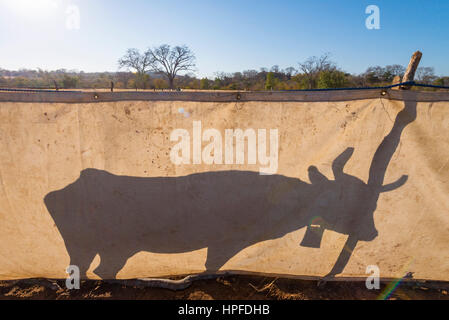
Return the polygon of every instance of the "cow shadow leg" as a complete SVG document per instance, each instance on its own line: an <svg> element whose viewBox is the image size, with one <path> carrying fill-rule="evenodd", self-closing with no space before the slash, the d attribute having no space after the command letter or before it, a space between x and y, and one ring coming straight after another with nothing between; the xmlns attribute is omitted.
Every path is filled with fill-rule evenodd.
<svg viewBox="0 0 449 320"><path fill-rule="evenodd" d="M338 274L342 273L348 262L358 242L357 237L350 235L349 236L338 258L331 271L323 278L318 282L318 286L321 287L325 285L327 281L331 280Z"/></svg>
<svg viewBox="0 0 449 320"><path fill-rule="evenodd" d="M87 279L87 272L92 262L96 255L96 251L88 248L84 248L77 246L71 247L67 245L67 251L69 255L70 259L70 266L74 266L78 267L80 273L80 278Z"/></svg>
<svg viewBox="0 0 449 320"><path fill-rule="evenodd" d="M94 273L104 280L108 280L115 279L117 275L127 262L129 255L126 255L109 252L100 252L100 263L98 267L94 271Z"/></svg>
<svg viewBox="0 0 449 320"><path fill-rule="evenodd" d="M241 247L223 249L223 247L219 248L213 247L208 247L207 252L207 257L205 265L206 270L203 274L217 274L221 267L240 251L241 251Z"/></svg>

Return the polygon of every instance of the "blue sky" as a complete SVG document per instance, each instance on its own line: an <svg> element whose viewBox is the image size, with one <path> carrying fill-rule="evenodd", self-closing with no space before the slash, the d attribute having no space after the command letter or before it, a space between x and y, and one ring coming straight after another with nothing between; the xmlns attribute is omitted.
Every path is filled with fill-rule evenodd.
<svg viewBox="0 0 449 320"><path fill-rule="evenodd" d="M0 69L39 68L50 70L62 68L89 71L117 71L117 61L129 47L141 49L165 43L174 45L186 44L195 52L197 59L197 75L212 77L216 71L232 72L278 65L282 68L293 66L311 56L330 52L341 69L353 73L361 73L371 65L407 64L412 53L419 48L424 54L421 66L433 66L438 75L449 75L449 0L403 0L399 1L363 0L316 0L312 1L292 0L265 1L169 0L0 0ZM366 15L365 8L372 3L380 8L380 30L368 30L365 26ZM80 17L79 29L68 29L66 25L69 5L75 5L79 9Z"/></svg>

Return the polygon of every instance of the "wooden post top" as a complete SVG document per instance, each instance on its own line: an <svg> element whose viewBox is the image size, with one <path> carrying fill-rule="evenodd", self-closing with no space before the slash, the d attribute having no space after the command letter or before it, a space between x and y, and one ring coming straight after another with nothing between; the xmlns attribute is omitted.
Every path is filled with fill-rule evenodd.
<svg viewBox="0 0 449 320"><path fill-rule="evenodd" d="M412 56L403 78L401 82L406 82L413 81L414 79L415 74L419 64L422 57L422 53L420 51L416 51ZM406 86L401 86L401 89L407 90L411 88L411 86L405 85Z"/></svg>

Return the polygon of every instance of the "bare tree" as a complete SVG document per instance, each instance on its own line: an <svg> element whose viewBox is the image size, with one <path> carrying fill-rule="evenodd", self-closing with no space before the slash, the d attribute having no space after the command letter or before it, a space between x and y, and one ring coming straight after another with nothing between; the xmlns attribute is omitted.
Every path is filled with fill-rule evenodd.
<svg viewBox="0 0 449 320"><path fill-rule="evenodd" d="M334 62L330 61L330 53L326 53L319 57L314 56L309 58L304 62L299 64L299 70L303 73L305 78L308 83L309 90L317 87L317 83L319 75L322 71L329 71L336 70L336 66Z"/></svg>
<svg viewBox="0 0 449 320"><path fill-rule="evenodd" d="M149 49L146 53L150 59L150 64L153 71L164 74L168 79L170 88L174 89L174 81L177 74L183 71L194 71L195 65L195 54L186 46L177 46L173 47L165 44L153 49Z"/></svg>
<svg viewBox="0 0 449 320"><path fill-rule="evenodd" d="M288 77L289 78L290 78L295 74L297 70L295 68L291 67L287 67L284 71L284 72Z"/></svg>
<svg viewBox="0 0 449 320"><path fill-rule="evenodd" d="M280 71L280 69L278 65L275 65L271 67L270 71L274 73L279 73Z"/></svg>
<svg viewBox="0 0 449 320"><path fill-rule="evenodd" d="M129 70L133 70L137 73L136 82L140 82L143 88L145 88L145 83L148 77L147 72L150 71L152 60L152 58L148 51L141 54L138 49L131 48L133 49L128 49L126 53L123 57L118 60L119 68L126 68Z"/></svg>
<svg viewBox="0 0 449 320"><path fill-rule="evenodd" d="M416 77L418 81L427 84L432 84L437 78L433 67L419 67L417 70Z"/></svg>
<svg viewBox="0 0 449 320"><path fill-rule="evenodd" d="M403 77L406 70L403 66L395 64L396 65L388 65L384 67L378 66L373 66L368 68L364 74L362 74L368 84L385 82L388 83L392 82L395 76Z"/></svg>
<svg viewBox="0 0 449 320"><path fill-rule="evenodd" d="M394 65L387 65L385 68L385 72L391 74L392 76L391 81L394 76L403 76L406 70L406 68L405 67L401 65L396 64ZM389 78L388 80L390 80Z"/></svg>
<svg viewBox="0 0 449 320"><path fill-rule="evenodd" d="M138 74L143 74L150 70L151 62L151 57L148 52L141 54L138 49L131 48L133 49L128 49L126 53L123 57L119 59L118 63L120 68L124 68L125 67L129 69L135 70Z"/></svg>
<svg viewBox="0 0 449 320"><path fill-rule="evenodd" d="M246 70L242 72L244 77L249 79L257 77L258 71L256 70Z"/></svg>

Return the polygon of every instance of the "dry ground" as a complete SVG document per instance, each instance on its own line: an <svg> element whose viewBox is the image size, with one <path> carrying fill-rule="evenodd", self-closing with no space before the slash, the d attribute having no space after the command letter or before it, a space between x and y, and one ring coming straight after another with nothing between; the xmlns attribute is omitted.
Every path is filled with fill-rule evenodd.
<svg viewBox="0 0 449 320"><path fill-rule="evenodd" d="M382 284L380 290L367 290L364 282L328 282L324 287L319 288L316 281L312 281L272 278L256 276L227 276L229 277L194 282L189 288L182 291L172 291L164 289L150 288L141 288L129 286L122 284L112 284L99 281L81 281L81 290L71 290L65 289L65 280L57 280L60 289L45 280L7 281L0 281L0 300L17 299L61 299L65 300L82 299L135 299L164 300L169 299L204 300L212 299L217 300L271 300L286 299L305 300L328 299L372 300L378 299L389 283ZM449 283L437 288L430 288L421 284L407 284L401 283L388 299L394 300L427 299L449 300Z"/></svg>

